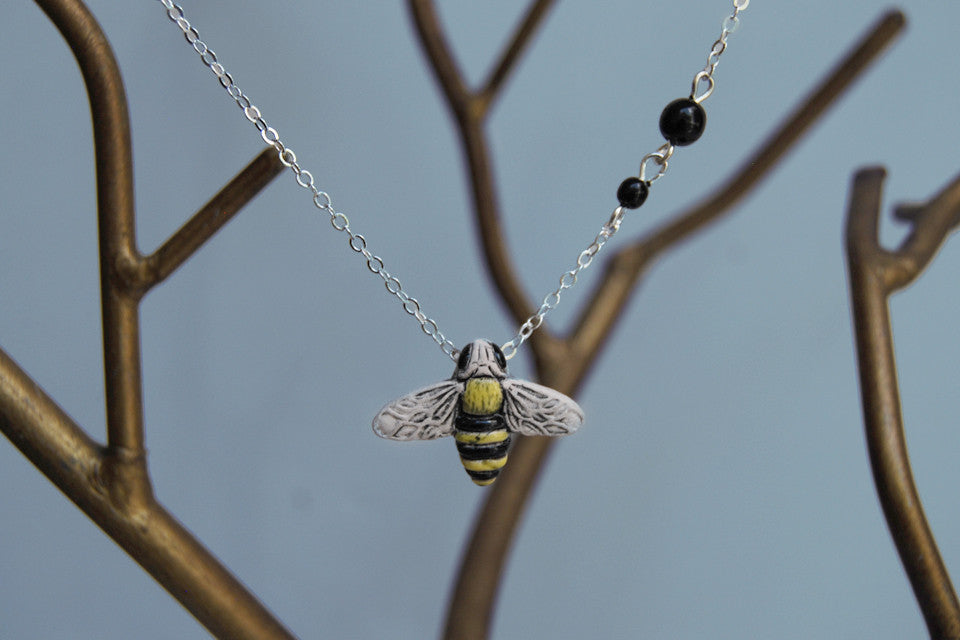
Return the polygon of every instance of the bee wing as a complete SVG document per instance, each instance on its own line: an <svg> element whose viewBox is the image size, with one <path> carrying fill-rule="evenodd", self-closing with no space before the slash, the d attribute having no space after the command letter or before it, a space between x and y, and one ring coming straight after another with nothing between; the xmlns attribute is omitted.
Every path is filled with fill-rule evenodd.
<svg viewBox="0 0 960 640"><path fill-rule="evenodd" d="M546 435L550 436L565 435L576 431L582 424L584 417L583 411L576 402L567 396L549 387L523 380L508 378L501 381L505 396L504 407L505 421L510 431L524 435Z"/></svg>
<svg viewBox="0 0 960 640"><path fill-rule="evenodd" d="M373 430L381 437L397 440L429 440L453 434L458 399L463 389L463 383L453 380L446 380L406 395L388 404L378 413L373 422Z"/></svg>

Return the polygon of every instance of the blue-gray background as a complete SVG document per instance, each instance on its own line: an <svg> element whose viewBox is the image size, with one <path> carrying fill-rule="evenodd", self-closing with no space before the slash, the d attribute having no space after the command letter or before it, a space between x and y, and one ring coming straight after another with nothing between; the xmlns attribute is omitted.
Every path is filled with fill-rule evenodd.
<svg viewBox="0 0 960 640"><path fill-rule="evenodd" d="M648 273L579 397L589 419L580 433L557 446L521 527L504 579L493 630L497 638L922 638L927 634L878 507L865 454L841 232L851 173L869 163L889 168L885 202L927 198L960 169L955 37L960 2L905 1L910 29L729 218L671 252ZM458 555L483 493L466 480L450 442L398 444L374 438L368 422L385 401L449 375L452 368L285 173L141 306L148 458L158 498L303 638L425 638L437 636ZM482 335L503 342L516 330L496 302L480 263L458 140L401 2L185 2L185 13L238 81L394 273L458 344ZM525 288L537 299L553 288L611 211L616 187L661 140L655 124L663 104L687 93L729 8L726 1L578 2L559 2L497 104L488 127L509 244ZM60 36L33 3L7 3L0 33L2 170L0 188L0 343L78 422L102 439L104 417L93 170L88 107L77 68ZM204 638L207 633L4 440L0 450L0 638ZM263 147L258 137L156 4L90 1L115 48L130 98L140 247L150 252ZM644 208L630 215L612 249L715 189L882 12L887 2L753 2L722 59L702 141L678 152ZM960 252L949 244L919 283L892 301L904 410L917 480L948 566L960 572L956 419ZM445 3L440 11L467 77L478 83L517 19L519 2ZM592 269L549 320L565 328L602 269ZM517 376L530 372L527 352L510 363ZM885 223L884 239L896 242L902 229Z"/></svg>

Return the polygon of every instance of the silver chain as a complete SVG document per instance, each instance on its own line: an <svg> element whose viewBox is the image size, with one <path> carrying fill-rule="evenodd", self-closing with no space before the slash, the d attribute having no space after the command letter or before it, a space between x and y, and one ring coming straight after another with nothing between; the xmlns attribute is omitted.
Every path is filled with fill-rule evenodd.
<svg viewBox="0 0 960 640"><path fill-rule="evenodd" d="M347 234L350 248L364 257L368 269L383 280L386 290L400 301L404 311L418 321L423 332L439 345L442 351L455 361L459 352L454 343L444 336L435 321L423 312L419 302L404 290L399 280L385 268L383 259L371 252L363 235L353 231L345 214L335 210L330 195L317 187L312 173L301 167L293 150L281 140L276 129L268 125L257 108L236 84L232 76L218 60L216 54L200 38L198 32L184 16L183 9L169 0L159 0L167 10L167 15L182 31L187 41L200 57L202 62L216 75L221 85L242 110L246 119L255 126L264 142L277 150L281 162L293 172L297 185L311 192L313 205L330 216L330 222L334 229Z"/></svg>
<svg viewBox="0 0 960 640"><path fill-rule="evenodd" d="M725 50L728 37L739 28L739 13L748 7L750 0L733 0L734 9L731 15L727 16L722 23L721 35L712 45L706 65L694 78L690 98L699 103L706 99L712 93L714 86L713 74L719 62L719 58ZM703 81L707 81L707 87L702 94L698 94L699 86Z"/></svg>
<svg viewBox="0 0 960 640"><path fill-rule="evenodd" d="M591 244L579 254L576 265L573 269L564 273L561 277L557 289L546 295L538 310L523 323L515 337L500 347L506 358L510 359L516 352L517 348L541 326L546 315L559 304L560 296L564 290L572 287L577 282L578 274L592 263L594 258L607 241L618 231L624 216L624 207L617 207L611 215Z"/></svg>
<svg viewBox="0 0 960 640"><path fill-rule="evenodd" d="M435 342L447 356L456 362L459 352L454 343L440 331L436 321L426 315L417 300L406 293L399 280L385 269L383 260L368 249L364 236L352 230L346 215L334 209L330 195L316 186L312 173L301 167L292 148L282 142L276 129L268 125L260 111L240 89L231 75L218 60L216 54L200 39L198 31L185 17L182 7L169 0L159 0L166 10L169 18L179 27L187 41L203 62L217 77L221 85L242 111L246 119L255 126L264 142L276 149L282 164L291 170L298 185L311 192L313 205L330 216L330 222L335 230L347 234L350 249L364 257L368 269L383 280L386 290L400 301L403 310L420 324L421 330ZM617 207L589 246L579 254L575 267L561 276L558 288L546 295L537 311L522 323L517 334L501 347L507 360L512 358L519 347L542 325L546 315L558 305L562 292L576 284L579 273L588 267L601 249L619 229L624 216L624 207ZM723 20L721 35L712 46L706 66L694 78L690 98L698 103L707 98L714 89L713 74L726 47L727 38L739 25L739 13L747 8L750 0L733 0L734 11ZM655 151L644 156L640 164L639 177L641 181L653 182L664 174L675 145L667 142ZM646 166L651 162L657 166L656 175L646 178ZM706 89L698 95L698 90L705 81Z"/></svg>
<svg viewBox="0 0 960 640"><path fill-rule="evenodd" d="M713 77L721 55L726 49L728 37L739 28L739 14L748 7L750 0L733 0L733 12L722 21L721 33L719 37L713 44L709 53L706 66L693 77L690 99L699 104L712 94L715 84ZM668 162L676 149L672 143L668 142L659 147L656 151L647 154L641 159L638 176L640 180L651 183L663 176L668 167ZM651 177L646 177L648 164L656 165L656 173ZM706 83L706 88L699 94L702 83Z"/></svg>
<svg viewBox="0 0 960 640"><path fill-rule="evenodd" d="M594 240L578 257L575 268L563 274L560 279L558 288L547 295L536 312L524 321L516 335L501 348L508 359L515 355L517 348L533 334L542 324L546 315L558 305L562 291L571 287L576 283L579 272L588 267L605 243L618 231L624 215L623 207L617 207ZM720 55L725 51L728 37L739 27L739 13L748 7L750 0L733 0L733 12L723 20L720 37L713 44L705 67L694 76L690 98L699 104L712 93L714 86L713 74L719 62ZM668 167L668 162L675 150L675 146L667 141L655 151L647 154L641 159L638 178L642 181L651 183L663 176ZM647 166L651 163L656 166L656 173L647 178ZM707 88L698 96L698 89L703 82L707 82Z"/></svg>

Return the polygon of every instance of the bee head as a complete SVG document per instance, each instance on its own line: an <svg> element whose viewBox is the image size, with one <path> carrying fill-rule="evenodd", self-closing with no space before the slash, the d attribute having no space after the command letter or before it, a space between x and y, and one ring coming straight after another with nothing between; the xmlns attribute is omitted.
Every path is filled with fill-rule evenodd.
<svg viewBox="0 0 960 640"><path fill-rule="evenodd" d="M485 340L476 340L461 349L458 360L457 367L454 373L454 378L458 380L465 380L471 377L481 376L501 379L507 376L506 359L501 349L492 342Z"/></svg>

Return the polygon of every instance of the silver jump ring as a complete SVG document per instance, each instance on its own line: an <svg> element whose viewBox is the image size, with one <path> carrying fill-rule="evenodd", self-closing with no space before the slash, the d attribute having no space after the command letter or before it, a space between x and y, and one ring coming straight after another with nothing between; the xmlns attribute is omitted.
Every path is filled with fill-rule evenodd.
<svg viewBox="0 0 960 640"><path fill-rule="evenodd" d="M698 104L710 96L714 89L714 78L706 71L701 71L695 75L692 85L690 99ZM708 84L707 88L703 93L698 96L697 93L701 83L705 80Z"/></svg>
<svg viewBox="0 0 960 640"><path fill-rule="evenodd" d="M643 157L640 163L639 174L638 176L641 181L651 183L663 176L668 167L668 162L664 154L660 152L655 152L647 154ZM646 177L646 166L649 161L656 163L659 167L657 174L649 178Z"/></svg>

